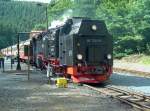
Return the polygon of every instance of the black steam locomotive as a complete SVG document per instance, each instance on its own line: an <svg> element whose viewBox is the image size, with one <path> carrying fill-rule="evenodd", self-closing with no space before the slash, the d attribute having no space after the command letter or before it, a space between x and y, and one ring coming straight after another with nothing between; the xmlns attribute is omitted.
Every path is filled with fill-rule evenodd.
<svg viewBox="0 0 150 111"><path fill-rule="evenodd" d="M112 58L113 44L112 37L108 32L105 24L104 21L87 19L88 18L71 18L73 19L68 19L64 25L51 29L45 32L40 33L36 37L32 37L31 45L32 47L32 62L38 67L43 69L45 68L46 70L48 63L53 69L54 73L60 73L66 76L70 75L70 76L74 82L85 83L98 83L106 81L110 76L112 74L113 56Z"/></svg>

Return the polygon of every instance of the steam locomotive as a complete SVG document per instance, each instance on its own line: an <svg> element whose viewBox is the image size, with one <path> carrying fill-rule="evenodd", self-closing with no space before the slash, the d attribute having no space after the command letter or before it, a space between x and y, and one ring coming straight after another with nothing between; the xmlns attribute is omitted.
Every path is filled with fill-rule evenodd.
<svg viewBox="0 0 150 111"><path fill-rule="evenodd" d="M27 40L27 43L30 47L30 63L31 63L35 66L41 69L47 69L49 65L50 67L53 75L51 76L57 75L66 76L64 77L69 77L74 81L72 82L81 83L100 83L105 81L110 77L112 73L113 59L112 54L113 56L113 43L112 36L109 34L105 24L104 21L97 20L93 20L86 18L74 17L72 18L67 20L63 25L53 28L47 30L31 36L30 40ZM23 50L21 50L20 54L20 59L23 61L28 61L25 59L28 59L27 55L23 55ZM4 48L3 52L7 52Z"/></svg>
<svg viewBox="0 0 150 111"><path fill-rule="evenodd" d="M32 37L31 44L32 55L31 59L34 64L38 67L42 69L46 69L48 65L49 64L55 74L61 74L68 77L68 76L72 78L73 82L80 83L98 83L106 81L110 76L112 73L113 58L112 55L113 47L112 43L113 43L112 37L108 32L105 24L104 21L87 19L88 18L71 18L66 21L64 25L54 28L47 30L49 31L43 32L41 33L36 36Z"/></svg>

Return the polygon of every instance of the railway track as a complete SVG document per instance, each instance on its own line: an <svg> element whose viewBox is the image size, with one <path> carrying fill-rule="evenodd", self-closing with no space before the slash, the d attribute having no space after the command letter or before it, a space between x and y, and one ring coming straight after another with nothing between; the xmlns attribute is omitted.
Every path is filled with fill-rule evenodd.
<svg viewBox="0 0 150 111"><path fill-rule="evenodd" d="M84 86L88 87L88 88L98 92L109 96L117 99L132 106L133 107L139 109L143 111L150 111L150 96L148 96L144 95L131 92L130 92L120 89L117 88L112 86L107 86L103 88L99 88L94 86L84 84Z"/></svg>

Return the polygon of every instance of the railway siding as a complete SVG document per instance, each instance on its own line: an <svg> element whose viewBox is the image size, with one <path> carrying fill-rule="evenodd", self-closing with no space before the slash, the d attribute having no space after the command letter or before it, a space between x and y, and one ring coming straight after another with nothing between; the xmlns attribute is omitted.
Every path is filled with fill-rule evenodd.
<svg viewBox="0 0 150 111"><path fill-rule="evenodd" d="M88 85L83 85L85 86L100 93L105 94L112 97L117 99L130 105L135 108L139 109L143 111L149 111L150 109L150 96L148 96L136 93L131 92L117 88L118 87L107 86L103 88L99 87L96 87Z"/></svg>

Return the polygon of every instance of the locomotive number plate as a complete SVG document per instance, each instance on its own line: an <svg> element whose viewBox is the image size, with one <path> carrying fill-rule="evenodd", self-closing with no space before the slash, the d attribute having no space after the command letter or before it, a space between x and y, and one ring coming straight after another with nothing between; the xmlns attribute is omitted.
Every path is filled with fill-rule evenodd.
<svg viewBox="0 0 150 111"><path fill-rule="evenodd" d="M87 43L101 43L102 41L103 40L97 39L87 39Z"/></svg>

